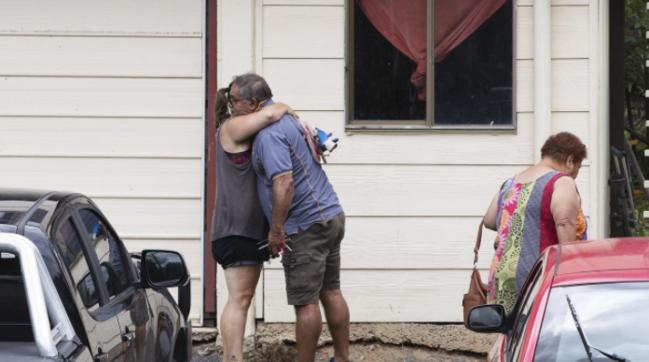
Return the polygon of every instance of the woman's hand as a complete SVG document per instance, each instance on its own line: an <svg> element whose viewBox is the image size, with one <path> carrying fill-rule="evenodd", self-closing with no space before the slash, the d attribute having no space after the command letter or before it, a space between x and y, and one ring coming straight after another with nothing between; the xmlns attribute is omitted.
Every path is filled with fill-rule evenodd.
<svg viewBox="0 0 649 362"><path fill-rule="evenodd" d="M290 106L286 105L287 109L288 108L286 112L287 113L293 117L297 120L300 121L300 117L299 116Z"/></svg>
<svg viewBox="0 0 649 362"><path fill-rule="evenodd" d="M281 114L289 113L288 114L295 118L298 123L304 130L306 134L305 137L314 157L318 163L320 160L317 151L317 147L313 138L317 135L317 131L315 126L310 123L306 121L301 119L297 113L289 106L283 103L276 103L270 106L277 106L276 111L285 111Z"/></svg>
<svg viewBox="0 0 649 362"><path fill-rule="evenodd" d="M299 119L299 117L295 111L291 107L284 103L278 102L279 103L274 103L261 110L267 112L268 120L271 122L275 122L280 119L287 113L297 119Z"/></svg>
<svg viewBox="0 0 649 362"><path fill-rule="evenodd" d="M317 133L315 126L308 122L299 118L296 118L297 121L303 128L311 137L315 137Z"/></svg>
<svg viewBox="0 0 649 362"><path fill-rule="evenodd" d="M296 120L300 126L303 130L304 134L304 138L315 162L320 163L326 162L321 152L320 152L315 138L317 134L317 130L313 125L306 121L297 118Z"/></svg>

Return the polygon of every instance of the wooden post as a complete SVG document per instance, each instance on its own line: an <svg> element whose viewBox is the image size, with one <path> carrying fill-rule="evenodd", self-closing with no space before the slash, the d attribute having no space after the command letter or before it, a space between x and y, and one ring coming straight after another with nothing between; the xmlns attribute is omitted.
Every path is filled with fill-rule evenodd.
<svg viewBox="0 0 649 362"><path fill-rule="evenodd" d="M203 278L203 325L208 326L216 326L216 265L212 256L210 235L214 201L216 192L215 161L215 141L216 127L215 104L217 89L217 0L207 0L206 45L206 97L206 126L205 143L206 147L205 184L206 195L205 200L204 248L203 255L204 259Z"/></svg>
<svg viewBox="0 0 649 362"><path fill-rule="evenodd" d="M613 0L609 0L609 75L609 132L610 146L624 151L624 144L625 140L624 131L624 92L625 88L624 73L624 20L625 1ZM620 220L613 220L615 214L619 214L619 212L611 212L610 229L610 236L620 236L625 234ZM610 208L616 203L611 196Z"/></svg>

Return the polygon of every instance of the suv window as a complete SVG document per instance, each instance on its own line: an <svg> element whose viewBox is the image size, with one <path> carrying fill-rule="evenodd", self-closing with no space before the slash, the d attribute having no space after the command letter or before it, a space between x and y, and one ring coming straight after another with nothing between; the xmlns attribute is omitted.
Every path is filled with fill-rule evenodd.
<svg viewBox="0 0 649 362"><path fill-rule="evenodd" d="M89 264L83 252L81 237L69 218L59 226L55 233L54 242L62 258L63 262L68 270L86 308L92 309L97 306L99 300L96 285L90 273Z"/></svg>
<svg viewBox="0 0 649 362"><path fill-rule="evenodd" d="M109 298L113 298L127 288L128 282L126 264L124 254L120 242L110 231L105 222L103 222L99 215L93 211L88 209L80 209L79 214L85 229L84 231L90 243L90 248L95 251L101 269L101 273L108 290Z"/></svg>

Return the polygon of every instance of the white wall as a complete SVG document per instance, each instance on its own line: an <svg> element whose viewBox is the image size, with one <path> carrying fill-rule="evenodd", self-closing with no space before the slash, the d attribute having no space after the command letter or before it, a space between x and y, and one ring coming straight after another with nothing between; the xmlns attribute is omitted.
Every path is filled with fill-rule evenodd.
<svg viewBox="0 0 649 362"><path fill-rule="evenodd" d="M202 250L201 241L203 206L202 196L204 120L203 38L204 20L204 2L200 0L173 0L111 1L65 0L55 2L25 0L3 3L0 15L0 167L4 170L0 186L71 190L85 193L96 201L131 251L147 248L173 249L184 253L192 276L192 317L197 318L202 310Z"/></svg>
<svg viewBox="0 0 649 362"><path fill-rule="evenodd" d="M236 72L255 71L267 78L277 101L289 103L305 119L340 136L342 141L325 168L347 213L347 233L343 244L342 267L342 289L350 304L352 321L461 321L461 297L466 290L472 260L471 251L480 218L502 181L534 161L533 48L533 9L531 0L519 0L516 6L516 109L518 126L516 132L399 132L381 133L345 132L344 57L345 4L343 0L262 0L247 2L245 8L235 9L242 2L221 0L232 12L220 16L236 19L252 19L238 24L248 35L236 34L227 27L219 28L220 45L231 51L218 53L222 64L243 63ZM592 151L596 146L593 136L597 116L591 90L599 72L591 39L598 37L597 4L582 0L552 1L552 83L552 132L566 130L577 133ZM291 321L294 313L286 304L282 266L274 260L264 272L263 318L268 322ZM584 163L578 182L586 215L599 206L594 197L598 180L592 172L593 161ZM488 246L495 235L486 232L480 265L486 267L491 255ZM227 73L227 80L236 73Z"/></svg>

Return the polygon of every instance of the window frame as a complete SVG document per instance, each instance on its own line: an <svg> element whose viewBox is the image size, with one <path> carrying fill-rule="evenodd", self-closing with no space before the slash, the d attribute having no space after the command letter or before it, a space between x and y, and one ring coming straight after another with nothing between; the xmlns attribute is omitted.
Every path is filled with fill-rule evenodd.
<svg viewBox="0 0 649 362"><path fill-rule="evenodd" d="M101 302L101 306L111 304L116 300L122 300L122 295L132 294L134 287L138 282L135 277L130 256L127 251L123 243L101 212L95 208L89 205L80 205L73 208L73 215L83 242L89 254L90 260L96 273L97 279L101 280L101 284L106 296L106 300ZM119 249L119 253L125 269L127 285L121 291L111 295L107 285L104 281L101 268L102 264L99 259L98 255L89 238L87 232L81 213L82 210L87 210L96 216L115 240Z"/></svg>
<svg viewBox="0 0 649 362"><path fill-rule="evenodd" d="M88 273L79 281L75 280L69 268L63 259L63 254L58 245L58 241L54 241L54 247L59 255L62 268L69 277L69 284L73 293L77 296L80 303L90 315L98 312L103 306L107 291L104 290L103 282L99 279L99 275L96 271L95 267L95 262L89 253L88 246L82 234L74 212L71 209L62 214L58 219L53 226L52 238L57 238L58 231L65 223L69 222L79 238L81 253L88 267ZM90 275L95 285L98 301L91 306L86 306L78 288L79 284L88 276L86 275Z"/></svg>
<svg viewBox="0 0 649 362"><path fill-rule="evenodd" d="M122 303L128 296L125 292L134 291L133 287L127 288L119 297L109 300L107 288L101 275L94 249L90 249L85 234L81 231L86 230L77 212L81 205L88 205L87 199L72 199L69 204L60 207L64 210L60 216L56 216L52 226L52 232L48 236L53 239L57 230L64 222L69 221L79 236L81 245L82 253L86 259L89 269L89 274L95 284L98 298L98 302L94 304L92 309L86 307L77 285L69 270L61 257L58 246L54 246L63 273L68 279L65 283L70 291L80 318L83 331L82 338L88 343L93 353L97 353L97 347L107 347L106 353L113 357L115 351L121 351L120 330L119 320L115 317L122 310L112 307L117 303ZM94 333L95 330L102 330L101 334Z"/></svg>
<svg viewBox="0 0 649 362"><path fill-rule="evenodd" d="M484 125L472 124L466 125L452 124L444 125L435 123L435 91L434 87L435 75L435 64L431 48L427 46L426 113L426 120L354 120L354 112L354 4L355 0L345 0L345 50L344 54L345 74L344 96L345 100L345 131L349 132L376 131L430 131L436 132L461 131L493 131L508 133L517 130L517 60L516 52L517 36L516 32L517 12L516 0L511 0L512 13L512 123L505 125ZM427 0L427 43L432 45L434 29L434 0Z"/></svg>

